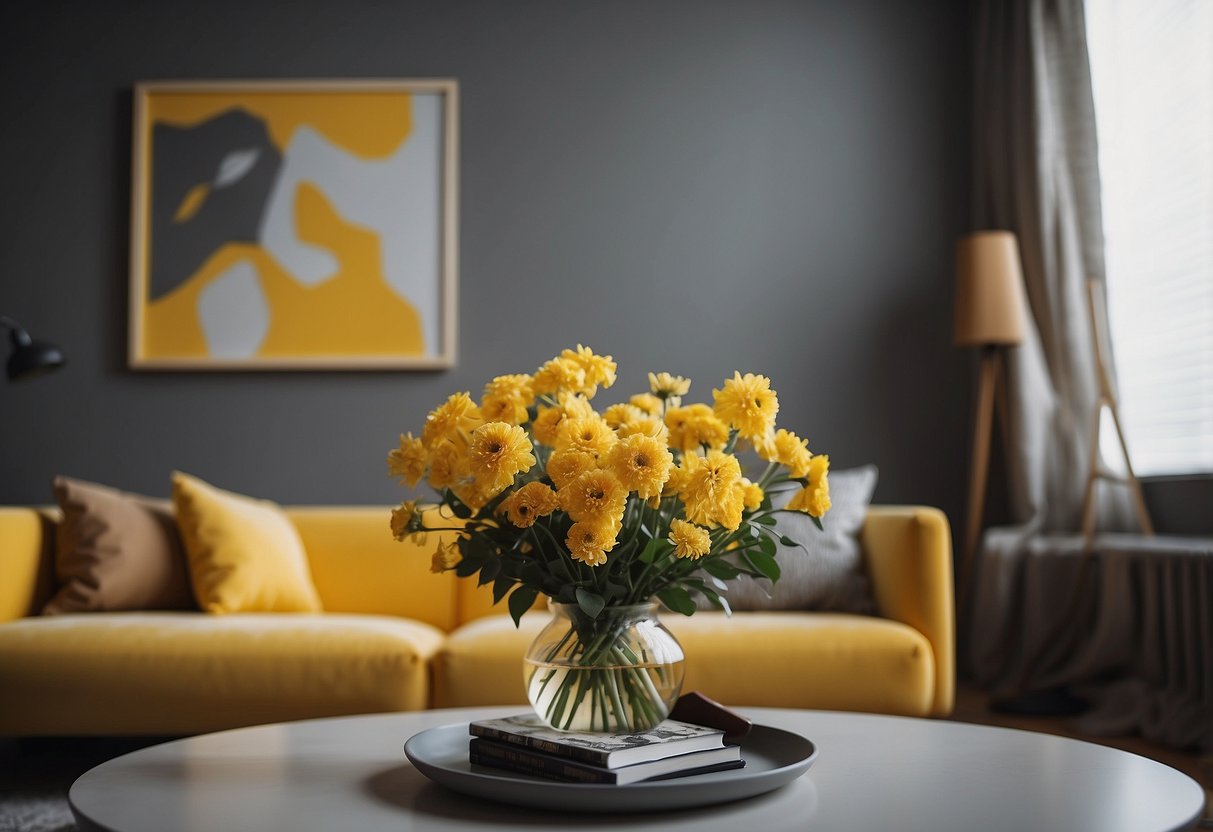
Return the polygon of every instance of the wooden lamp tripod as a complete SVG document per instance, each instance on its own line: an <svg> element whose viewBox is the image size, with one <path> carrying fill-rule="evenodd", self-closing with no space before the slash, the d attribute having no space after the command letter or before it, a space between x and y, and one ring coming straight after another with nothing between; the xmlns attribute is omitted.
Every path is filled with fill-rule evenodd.
<svg viewBox="0 0 1213 832"><path fill-rule="evenodd" d="M957 243L956 258L957 277L954 338L956 346L981 348L970 472L968 516L958 580L959 607L964 607L981 529L988 472L994 407L996 398L999 402L1003 431L1007 429L1005 380L1001 371L1000 350L1023 343L1026 323L1026 305L1018 247L1015 235L1007 231L980 231L965 236Z"/></svg>

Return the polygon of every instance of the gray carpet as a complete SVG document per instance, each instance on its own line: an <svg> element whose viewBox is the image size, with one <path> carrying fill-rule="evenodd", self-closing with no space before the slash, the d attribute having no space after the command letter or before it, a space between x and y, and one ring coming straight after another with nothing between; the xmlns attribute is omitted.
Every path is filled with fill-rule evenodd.
<svg viewBox="0 0 1213 832"><path fill-rule="evenodd" d="M45 739L0 740L0 832L77 832L67 799L68 790L77 777L102 762L149 745L161 742L163 738L49 738Z"/></svg>

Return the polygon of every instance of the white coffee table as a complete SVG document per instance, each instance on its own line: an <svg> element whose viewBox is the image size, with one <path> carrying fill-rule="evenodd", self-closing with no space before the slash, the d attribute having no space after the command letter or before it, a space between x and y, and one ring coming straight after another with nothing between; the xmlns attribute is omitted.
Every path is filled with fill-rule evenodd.
<svg viewBox="0 0 1213 832"><path fill-rule="evenodd" d="M707 830L985 830L1147 831L1183 829L1196 819L1203 806L1204 792L1192 778L1155 761L1098 745L1042 734L940 721L832 712L737 708L756 722L796 732L815 742L820 754L805 776L778 790L755 798L698 809L656 813L584 816L575 823L592 828L700 832ZM392 830L564 829L576 825L568 815L495 804L450 792L424 778L406 759L401 746L411 735L430 727L519 712L518 706L373 715L268 725L194 737L143 749L101 764L77 779L69 794L80 829L122 832L215 832L219 830Z"/></svg>

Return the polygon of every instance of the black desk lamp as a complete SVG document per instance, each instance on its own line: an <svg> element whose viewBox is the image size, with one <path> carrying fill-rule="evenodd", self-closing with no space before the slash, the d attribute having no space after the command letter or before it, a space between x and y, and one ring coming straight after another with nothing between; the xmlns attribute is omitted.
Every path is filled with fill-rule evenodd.
<svg viewBox="0 0 1213 832"><path fill-rule="evenodd" d="M57 369L66 363L66 358L60 347L47 342L34 340L24 328L13 319L0 315L0 326L10 330L10 343L11 351L6 364L7 378L11 381L31 378Z"/></svg>

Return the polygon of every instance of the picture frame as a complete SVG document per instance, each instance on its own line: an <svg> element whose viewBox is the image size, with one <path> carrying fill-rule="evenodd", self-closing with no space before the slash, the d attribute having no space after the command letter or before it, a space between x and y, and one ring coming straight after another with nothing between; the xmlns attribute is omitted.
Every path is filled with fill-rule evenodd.
<svg viewBox="0 0 1213 832"><path fill-rule="evenodd" d="M134 370L430 370L453 367L456 350L457 301L458 83L453 79L146 81L134 87L129 298L128 364Z"/></svg>

